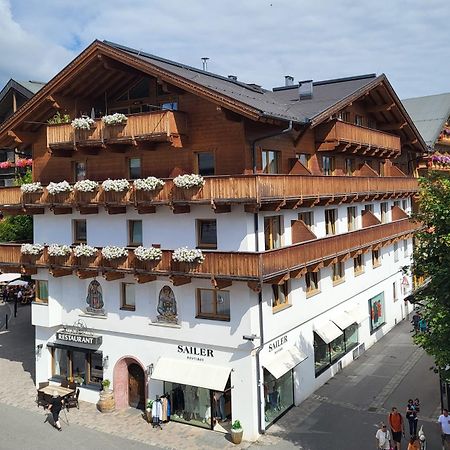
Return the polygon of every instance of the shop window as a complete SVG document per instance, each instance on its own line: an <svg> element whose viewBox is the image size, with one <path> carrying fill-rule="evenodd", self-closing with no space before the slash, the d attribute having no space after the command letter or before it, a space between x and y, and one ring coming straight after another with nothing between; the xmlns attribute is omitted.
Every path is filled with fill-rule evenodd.
<svg viewBox="0 0 450 450"><path fill-rule="evenodd" d="M86 162L74 162L73 166L74 168L74 180L75 182L84 180L88 177L87 176Z"/></svg>
<svg viewBox="0 0 450 450"><path fill-rule="evenodd" d="M345 275L344 264L341 262L337 262L332 265L332 280L334 285L342 282L345 281Z"/></svg>
<svg viewBox="0 0 450 450"><path fill-rule="evenodd" d="M54 348L53 351L53 371L52 375L59 378L59 377L64 379L68 378L69 370L69 363L68 352L66 349Z"/></svg>
<svg viewBox="0 0 450 450"><path fill-rule="evenodd" d="M135 311L135 284L131 283L121 283L121 309L126 310Z"/></svg>
<svg viewBox="0 0 450 450"><path fill-rule="evenodd" d="M364 120L363 116L357 114L355 115L355 119L354 121L355 125L362 126L363 126L364 122Z"/></svg>
<svg viewBox="0 0 450 450"><path fill-rule="evenodd" d="M36 288L35 301L39 303L48 303L48 281L44 280L35 280L36 282Z"/></svg>
<svg viewBox="0 0 450 450"><path fill-rule="evenodd" d="M385 324L384 298L384 292L368 300L369 305L370 327L371 333L375 332L378 329Z"/></svg>
<svg viewBox="0 0 450 450"><path fill-rule="evenodd" d="M309 168L309 161L311 156L310 154L302 153L297 153L296 155L297 159L301 162L304 167Z"/></svg>
<svg viewBox="0 0 450 450"><path fill-rule="evenodd" d="M334 173L334 165L335 167L334 161L334 157L328 156L323 156L322 159L322 165L323 175L328 176L332 176Z"/></svg>
<svg viewBox="0 0 450 450"><path fill-rule="evenodd" d="M380 250L372 250L372 264L373 268L375 268L381 266L381 263Z"/></svg>
<svg viewBox="0 0 450 450"><path fill-rule="evenodd" d="M272 284L272 288L273 297L272 308L273 312L276 312L289 306L289 282L285 281L282 285Z"/></svg>
<svg viewBox="0 0 450 450"><path fill-rule="evenodd" d="M392 287L393 300L394 302L398 300L398 299L397 283L393 281Z"/></svg>
<svg viewBox="0 0 450 450"><path fill-rule="evenodd" d="M345 351L347 352L351 350L358 345L359 341L358 340L358 325L356 322L343 330L344 331L344 335Z"/></svg>
<svg viewBox="0 0 450 450"><path fill-rule="evenodd" d="M337 209L325 209L325 219L326 235L332 235L336 234Z"/></svg>
<svg viewBox="0 0 450 450"><path fill-rule="evenodd" d="M384 202L380 204L381 216L381 223L383 223L383 224L388 222L388 203L386 202Z"/></svg>
<svg viewBox="0 0 450 450"><path fill-rule="evenodd" d="M364 273L364 255L362 254L358 254L360 255L355 256L353 260L354 268L354 274L357 275Z"/></svg>
<svg viewBox="0 0 450 450"><path fill-rule="evenodd" d="M320 284L319 286L320 278L320 271L315 271L317 272L307 272L305 275L306 293L307 297L314 295L320 292Z"/></svg>
<svg viewBox="0 0 450 450"><path fill-rule="evenodd" d="M279 173L280 167L280 152L276 151L268 150L262 150L262 173L275 174Z"/></svg>
<svg viewBox="0 0 450 450"><path fill-rule="evenodd" d="M77 220L73 220L72 224L73 230L73 242L76 244L83 243L87 243L87 223L85 219L81 219Z"/></svg>
<svg viewBox="0 0 450 450"><path fill-rule="evenodd" d="M348 207L347 210L347 225L348 231L353 231L357 229L356 214L356 207Z"/></svg>
<svg viewBox="0 0 450 450"><path fill-rule="evenodd" d="M88 383L92 384L101 385L103 378L103 359L101 353L88 353L88 368L89 366L88 375Z"/></svg>
<svg viewBox="0 0 450 450"><path fill-rule="evenodd" d="M131 246L139 246L143 244L142 220L129 220L128 223L128 245Z"/></svg>
<svg viewBox="0 0 450 450"><path fill-rule="evenodd" d="M364 207L365 212L366 211L370 211L373 215L374 211L374 205L372 204L368 204L364 205Z"/></svg>
<svg viewBox="0 0 450 450"><path fill-rule="evenodd" d="M197 248L217 249L217 221L214 219L199 219L196 221L197 229Z"/></svg>
<svg viewBox="0 0 450 450"><path fill-rule="evenodd" d="M71 351L71 356L72 376L74 381L79 385L87 384L86 373L86 353L78 351Z"/></svg>
<svg viewBox="0 0 450 450"><path fill-rule="evenodd" d="M306 226L307 226L309 230L313 231L314 225L314 215L313 211L306 211L298 214L298 219L303 221Z"/></svg>
<svg viewBox="0 0 450 450"><path fill-rule="evenodd" d="M398 262L399 260L399 253L398 244L396 241L393 246L394 250L394 262Z"/></svg>
<svg viewBox="0 0 450 450"><path fill-rule="evenodd" d="M334 340L329 344L330 348L330 354L331 360L330 362L331 364L335 362L339 359L346 353L345 349L345 345L344 334L342 334Z"/></svg>
<svg viewBox="0 0 450 450"><path fill-rule="evenodd" d="M141 158L129 158L128 161L128 175L130 179L137 179L141 177Z"/></svg>
<svg viewBox="0 0 450 450"><path fill-rule="evenodd" d="M282 216L268 216L264 218L264 228L265 246L265 250L275 249L276 248L280 248L282 244L281 240L282 236L282 231L281 222Z"/></svg>
<svg viewBox="0 0 450 450"><path fill-rule="evenodd" d="M406 240L407 239L403 240L403 249L404 257L408 257L409 255L408 245L408 241Z"/></svg>
<svg viewBox="0 0 450 450"><path fill-rule="evenodd" d="M345 161L345 174L348 176L353 176L353 175L355 171L355 160L352 158L346 158Z"/></svg>
<svg viewBox="0 0 450 450"><path fill-rule="evenodd" d="M264 379L264 401L265 405L264 410L266 427L272 423L292 406L294 401L293 370L290 370L279 378L276 378L265 368L263 373Z"/></svg>
<svg viewBox="0 0 450 450"><path fill-rule="evenodd" d="M324 371L328 367L330 366L331 362L331 355L330 346L323 341L318 334L314 333L314 360L315 370L316 376Z"/></svg>
<svg viewBox="0 0 450 450"><path fill-rule="evenodd" d="M201 152L196 154L197 159L196 164L197 162L197 170L199 175L206 176L210 176L215 174L215 162L214 153L210 152Z"/></svg>
<svg viewBox="0 0 450 450"><path fill-rule="evenodd" d="M229 291L209 289L197 289L197 318L201 318L215 320L230 321L230 295Z"/></svg>

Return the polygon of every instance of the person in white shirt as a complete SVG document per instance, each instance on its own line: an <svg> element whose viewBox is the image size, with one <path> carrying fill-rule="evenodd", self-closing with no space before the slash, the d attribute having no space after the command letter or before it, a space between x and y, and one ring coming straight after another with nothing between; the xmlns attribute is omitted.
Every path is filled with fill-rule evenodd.
<svg viewBox="0 0 450 450"><path fill-rule="evenodd" d="M382 450L389 450L391 447L391 439L390 432L387 428L386 424L382 423L380 425L380 429L378 429L376 435L375 435L377 442L377 447L375 448Z"/></svg>
<svg viewBox="0 0 450 450"><path fill-rule="evenodd" d="M447 409L443 409L443 413L439 416L438 421L440 425L440 429L441 433L443 449L448 450L450 450L450 417Z"/></svg>

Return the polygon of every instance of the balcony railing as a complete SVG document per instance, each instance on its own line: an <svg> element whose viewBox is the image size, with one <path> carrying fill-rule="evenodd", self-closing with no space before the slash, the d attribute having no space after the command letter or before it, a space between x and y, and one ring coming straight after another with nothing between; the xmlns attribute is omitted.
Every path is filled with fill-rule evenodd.
<svg viewBox="0 0 450 450"><path fill-rule="evenodd" d="M208 204L214 206L241 203L257 208L264 204L272 205L275 209L281 207L291 208L314 202L325 201L329 203L338 202L362 201L374 198L408 196L418 192L418 179L406 177L341 177L286 175L244 175L240 176L227 176L205 177L205 185L199 189L183 189L175 186L172 179L167 179L162 189L154 192L135 191L132 187L127 193L107 193L100 188L99 192L87 193L73 192L51 195L46 191L36 194L22 194L19 187L0 188L0 207L4 212L17 213L33 213L45 206L84 207L96 207L111 204L126 206L133 205L139 208L143 205L149 206L168 205L176 210L177 205Z"/></svg>
<svg viewBox="0 0 450 450"><path fill-rule="evenodd" d="M95 124L90 130L74 130L71 124L59 124L47 126L47 146L53 150L64 149L72 149L78 146L97 146L132 143L139 141L171 141L176 138L187 133L186 117L184 113L177 111L173 111L168 110L129 115L126 124L122 125L106 126L100 119L96 119Z"/></svg>
<svg viewBox="0 0 450 450"><path fill-rule="evenodd" d="M363 152L371 149L376 152L388 151L394 153L399 153L401 149L400 137L384 132L336 120L325 125L318 129L316 138L319 143L319 150L332 150L340 145L343 150L348 146L353 146L358 153L360 149Z"/></svg>
<svg viewBox="0 0 450 450"><path fill-rule="evenodd" d="M49 267L52 271L65 270L62 275L69 275L74 270L92 271L94 277L99 272L108 273L108 272L158 275L165 276L169 275L205 278L223 278L232 280L255 281L267 281L281 274L286 274L319 262L340 257L358 250L387 245L397 239L405 238L420 228L419 224L404 219L394 222L378 225L347 233L304 242L278 249L262 252L226 252L218 251L204 252L205 262L196 265L173 262L171 250L163 250L162 259L156 262L142 262L135 258L133 250L129 249L127 258L109 261L103 258L99 249L97 255L91 258L76 258L73 254L66 257L50 257L46 248L42 254L36 257L21 254L20 245L10 244L0 244L0 266L1 270L28 271L35 268Z"/></svg>

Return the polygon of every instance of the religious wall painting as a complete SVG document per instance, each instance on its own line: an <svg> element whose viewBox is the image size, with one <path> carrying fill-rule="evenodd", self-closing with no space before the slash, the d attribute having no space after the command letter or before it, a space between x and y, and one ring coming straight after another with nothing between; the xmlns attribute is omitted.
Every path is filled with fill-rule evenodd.
<svg viewBox="0 0 450 450"><path fill-rule="evenodd" d="M90 314L101 315L105 315L104 304L102 290L100 283L95 279L89 283L87 295L86 300L87 305L86 312Z"/></svg>
<svg viewBox="0 0 450 450"><path fill-rule="evenodd" d="M176 299L172 289L166 285L160 290L158 298L156 322L161 323L174 324L178 324L178 316Z"/></svg>

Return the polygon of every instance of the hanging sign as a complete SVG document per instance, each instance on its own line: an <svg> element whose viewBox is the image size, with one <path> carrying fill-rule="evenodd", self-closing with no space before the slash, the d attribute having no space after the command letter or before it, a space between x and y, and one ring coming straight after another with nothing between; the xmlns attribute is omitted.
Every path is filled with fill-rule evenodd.
<svg viewBox="0 0 450 450"><path fill-rule="evenodd" d="M89 330L86 325L82 320L79 320L71 326L65 326L61 329L56 332L56 339L59 341L68 342L78 344L83 344L94 345L98 346L102 344L102 336L96 335Z"/></svg>

